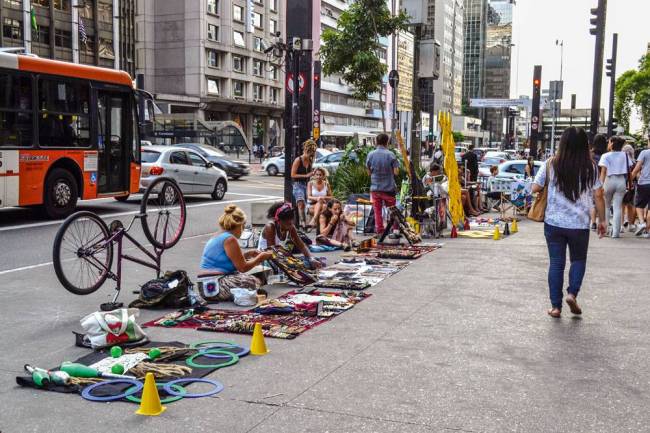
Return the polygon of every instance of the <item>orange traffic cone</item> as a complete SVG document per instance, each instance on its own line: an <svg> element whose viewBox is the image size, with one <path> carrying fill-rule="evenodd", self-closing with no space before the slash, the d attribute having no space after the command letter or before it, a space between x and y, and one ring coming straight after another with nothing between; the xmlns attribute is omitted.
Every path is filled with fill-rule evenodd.
<svg viewBox="0 0 650 433"><path fill-rule="evenodd" d="M135 413L139 415L157 416L166 410L166 407L162 406L153 373L150 372L145 375L145 381L140 405L139 409Z"/></svg>
<svg viewBox="0 0 650 433"><path fill-rule="evenodd" d="M466 230L470 230L470 224L468 219L465 219L463 229Z"/></svg>
<svg viewBox="0 0 650 433"><path fill-rule="evenodd" d="M263 334L262 329L261 323L255 323L254 328L250 349L250 353L253 355L266 355L269 351L266 346Z"/></svg>
<svg viewBox="0 0 650 433"><path fill-rule="evenodd" d="M450 238L457 238L458 236L457 229L455 225L452 225L451 234Z"/></svg>

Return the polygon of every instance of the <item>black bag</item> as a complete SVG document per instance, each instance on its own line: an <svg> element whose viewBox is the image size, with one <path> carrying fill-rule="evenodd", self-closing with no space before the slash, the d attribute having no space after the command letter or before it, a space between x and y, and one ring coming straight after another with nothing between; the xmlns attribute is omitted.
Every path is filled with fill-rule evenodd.
<svg viewBox="0 0 650 433"><path fill-rule="evenodd" d="M139 298L132 302L128 307L137 308L184 308L192 306L193 301L189 295L193 290L193 284L189 279L186 272L182 270L172 272L168 270L161 278L148 281L142 286L139 294Z"/></svg>

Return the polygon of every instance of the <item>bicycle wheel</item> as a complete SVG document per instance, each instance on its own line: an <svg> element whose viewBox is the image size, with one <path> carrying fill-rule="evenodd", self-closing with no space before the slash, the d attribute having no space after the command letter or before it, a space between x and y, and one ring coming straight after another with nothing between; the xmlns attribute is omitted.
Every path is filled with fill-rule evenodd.
<svg viewBox="0 0 650 433"><path fill-rule="evenodd" d="M110 235L107 225L98 215L87 211L81 211L70 215L62 224L55 237L53 249L53 264L58 279L67 290L78 295L85 295L95 292L105 281L109 275L113 259L112 242L107 242Z"/></svg>
<svg viewBox="0 0 650 433"><path fill-rule="evenodd" d="M143 196L141 203L142 224L145 235L151 244L157 248L166 249L173 247L181 238L186 223L186 206L182 192L175 182L167 178L159 178L148 187Z"/></svg>

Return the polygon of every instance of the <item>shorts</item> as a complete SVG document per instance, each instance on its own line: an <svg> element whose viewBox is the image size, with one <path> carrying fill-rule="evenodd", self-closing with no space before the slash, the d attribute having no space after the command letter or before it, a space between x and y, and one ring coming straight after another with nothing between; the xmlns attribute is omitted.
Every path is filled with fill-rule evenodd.
<svg viewBox="0 0 650 433"><path fill-rule="evenodd" d="M307 185L303 183L299 182L293 182L292 187L293 196L296 202L300 202L301 201L306 202L307 194Z"/></svg>
<svg viewBox="0 0 650 433"><path fill-rule="evenodd" d="M637 185L634 200L634 207L642 209L646 207L650 204L650 184L645 185Z"/></svg>

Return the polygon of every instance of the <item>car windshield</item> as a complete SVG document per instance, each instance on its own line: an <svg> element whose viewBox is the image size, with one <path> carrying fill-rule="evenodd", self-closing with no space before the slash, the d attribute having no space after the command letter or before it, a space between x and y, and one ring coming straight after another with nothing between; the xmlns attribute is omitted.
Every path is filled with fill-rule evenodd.
<svg viewBox="0 0 650 433"><path fill-rule="evenodd" d="M160 155L160 152L145 150L143 150L142 153L141 158L141 162L144 163L153 163L157 161Z"/></svg>
<svg viewBox="0 0 650 433"><path fill-rule="evenodd" d="M490 158L486 158L483 160L483 164L488 165L499 165L502 161L503 163L503 158L493 157L488 157Z"/></svg>

